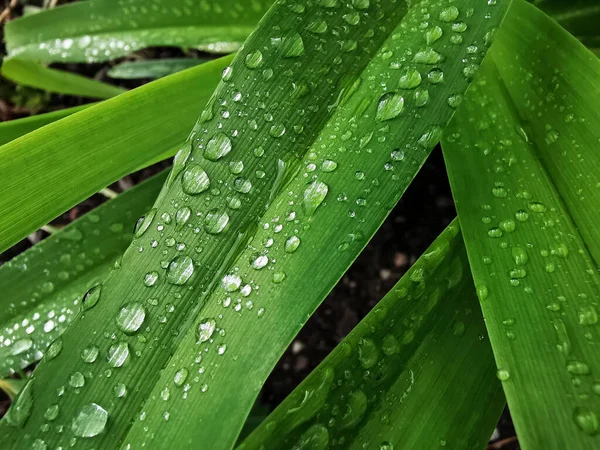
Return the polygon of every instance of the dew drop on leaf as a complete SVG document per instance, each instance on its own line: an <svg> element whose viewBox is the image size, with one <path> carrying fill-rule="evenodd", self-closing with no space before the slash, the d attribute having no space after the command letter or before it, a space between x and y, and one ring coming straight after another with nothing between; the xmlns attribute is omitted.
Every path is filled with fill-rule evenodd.
<svg viewBox="0 0 600 450"><path fill-rule="evenodd" d="M144 306L137 302L132 302L124 305L120 310L116 318L117 327L123 332L127 334L134 334L139 330L145 320L146 312Z"/></svg>
<svg viewBox="0 0 600 450"><path fill-rule="evenodd" d="M87 438L96 436L104 431L108 418L108 412L98 404L94 403L90 403L82 407L73 422L71 428L72 431L75 436Z"/></svg>
<svg viewBox="0 0 600 450"><path fill-rule="evenodd" d="M213 138L209 140L204 151L204 157L211 161L216 161L226 155L230 152L232 148L232 144L230 139L226 135L222 133L217 133Z"/></svg>
<svg viewBox="0 0 600 450"><path fill-rule="evenodd" d="M194 164L187 167L184 172L182 178L182 188L185 193L192 195L197 195L207 190L210 186L210 181L208 176L202 167L196 164ZM215 156L219 153L216 152L211 155L217 159L221 156ZM208 144L205 153L205 157L208 150Z"/></svg>
<svg viewBox="0 0 600 450"><path fill-rule="evenodd" d="M192 275L194 271L194 266L193 262L191 258L186 256L177 256L170 262L167 271L167 281L171 284L178 285L182 285L186 283Z"/></svg>

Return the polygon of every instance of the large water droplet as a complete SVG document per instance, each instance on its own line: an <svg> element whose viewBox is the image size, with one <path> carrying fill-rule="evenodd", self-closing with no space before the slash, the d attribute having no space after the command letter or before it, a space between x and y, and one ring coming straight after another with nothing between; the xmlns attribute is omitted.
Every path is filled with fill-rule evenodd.
<svg viewBox="0 0 600 450"><path fill-rule="evenodd" d="M216 327L216 321L213 319L204 319L199 325L198 330L197 343L201 343L205 342L209 340L213 334Z"/></svg>
<svg viewBox="0 0 600 450"><path fill-rule="evenodd" d="M126 334L133 334L139 330L144 321L146 313L145 308L140 303L134 302L124 304L116 318L116 322L119 329Z"/></svg>
<svg viewBox="0 0 600 450"><path fill-rule="evenodd" d="M115 368L122 367L124 363L125 363L129 356L129 345L125 342L119 342L114 344L109 348L107 358L108 363L110 366Z"/></svg>
<svg viewBox="0 0 600 450"><path fill-rule="evenodd" d="M593 435L597 434L599 426L598 425L598 419L595 413L589 409L585 407L579 407L574 410L573 417L574 421L578 428L588 435Z"/></svg>
<svg viewBox="0 0 600 450"><path fill-rule="evenodd" d="M134 227L134 238L139 238L145 233L152 223L157 211L156 209L152 209L144 215L139 218Z"/></svg>
<svg viewBox="0 0 600 450"><path fill-rule="evenodd" d="M204 157L211 161L216 161L226 155L230 152L232 148L232 144L230 139L226 135L222 133L217 133L213 138L209 140L204 151Z"/></svg>
<svg viewBox="0 0 600 450"><path fill-rule="evenodd" d="M194 266L193 261L190 257L186 256L177 256L170 262L167 271L167 282L176 285L182 285L186 283L192 275L194 271Z"/></svg>
<svg viewBox="0 0 600 450"><path fill-rule="evenodd" d="M204 219L204 228L207 233L212 234L219 234L224 230L227 225L229 221L229 215L225 211L221 211L215 208L208 211Z"/></svg>
<svg viewBox="0 0 600 450"><path fill-rule="evenodd" d="M90 403L82 407L73 422L71 428L75 436L88 438L96 436L104 431L108 418L108 412L98 404L94 403Z"/></svg>
<svg viewBox="0 0 600 450"><path fill-rule="evenodd" d="M249 53L248 53L245 59L245 65L250 69L256 69L260 67L263 63L263 56L261 51L259 50L255 50Z"/></svg>
<svg viewBox="0 0 600 450"><path fill-rule="evenodd" d="M192 195L197 195L207 190L210 186L210 180L203 168L196 164L194 165L190 165L184 172L182 178L182 188L185 193Z"/></svg>
<svg viewBox="0 0 600 450"><path fill-rule="evenodd" d="M304 192L303 197L303 205L305 210L308 215L312 215L321 204L325 198L328 192L328 187L325 183L318 181L314 181L307 186Z"/></svg>
<svg viewBox="0 0 600 450"><path fill-rule="evenodd" d="M100 298L102 286L101 284L98 284L93 287L87 291L82 300L83 309L88 310L94 307Z"/></svg>
<svg viewBox="0 0 600 450"><path fill-rule="evenodd" d="M392 92L388 92L383 95L380 99L377 107L376 120L380 121L385 121L393 119L399 115L402 111L404 106L404 100L403 96L397 93Z"/></svg>
<svg viewBox="0 0 600 450"><path fill-rule="evenodd" d="M299 34L294 32L291 36L284 38L282 46L282 56L285 58L291 58L301 56L304 52L304 44L302 38Z"/></svg>

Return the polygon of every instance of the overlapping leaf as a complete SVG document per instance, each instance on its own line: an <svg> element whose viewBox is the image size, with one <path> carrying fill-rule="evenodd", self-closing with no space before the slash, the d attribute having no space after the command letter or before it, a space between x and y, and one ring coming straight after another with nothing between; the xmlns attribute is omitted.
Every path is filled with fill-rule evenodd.
<svg viewBox="0 0 600 450"><path fill-rule="evenodd" d="M133 234L133 226L138 217L152 204L166 177L165 172L141 184L97 208L0 267L0 289L3 294L0 299L0 378L17 371L40 359L49 344L60 335L80 310L81 300L86 291L106 277L117 259L127 247Z"/></svg>
<svg viewBox="0 0 600 450"><path fill-rule="evenodd" d="M52 447L66 441L76 446L163 445L187 446L206 442L213 448L231 448L262 383L287 344L345 270L394 205L434 145L473 75L508 4L441 0L416 2L407 12L405 3L356 0L347 5L333 0L278 3L270 10L234 61L179 156L154 208L139 223L133 245L126 251L121 264L89 297L88 310L64 334L62 351L41 362L30 385L21 393L2 428L4 446L25 445L38 439ZM60 410L43 436L38 431L46 410L56 404ZM77 394L64 383L79 373L85 379ZM92 365L73 355L98 350L98 357ZM64 395L55 394L64 385Z"/></svg>
<svg viewBox="0 0 600 450"><path fill-rule="evenodd" d="M0 230L0 251L9 247L71 207L125 175L175 153L221 76L222 71L231 58L225 57L162 79L59 120L0 147ZM192 94L198 103L189 101Z"/></svg>
<svg viewBox="0 0 600 450"><path fill-rule="evenodd" d="M465 250L457 223L453 223L437 239L401 280L350 334L240 446L239 450L298 448L323 449L428 449L442 447L462 449L483 448L489 439L504 403L504 397L495 373L495 365L469 269Z"/></svg>
<svg viewBox="0 0 600 450"><path fill-rule="evenodd" d="M471 266L501 378L521 444L527 449L548 448L590 449L599 446L600 389L597 381L600 374L598 304L600 297L598 208L600 200L597 177L600 166L597 148L600 141L600 61L558 25L528 4L520 1L514 3L480 76L445 134L443 148Z"/></svg>

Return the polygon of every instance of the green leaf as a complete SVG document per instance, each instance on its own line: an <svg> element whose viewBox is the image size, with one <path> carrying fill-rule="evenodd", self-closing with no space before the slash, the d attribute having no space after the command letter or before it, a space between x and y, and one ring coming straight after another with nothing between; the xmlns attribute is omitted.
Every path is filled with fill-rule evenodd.
<svg viewBox="0 0 600 450"><path fill-rule="evenodd" d="M397 284L342 342L277 408L241 446L238 450L298 448L322 449L329 448L358 449L428 449L440 447L462 449L483 448L491 436L505 402L500 383L496 377L494 360L470 274L465 249L456 221L446 229Z"/></svg>
<svg viewBox="0 0 600 450"><path fill-rule="evenodd" d="M115 66L108 71L108 76L119 79L133 79L146 78L157 79L203 63L207 61L206 59L188 58L173 58L171 59L141 60L133 61L126 61Z"/></svg>
<svg viewBox="0 0 600 450"><path fill-rule="evenodd" d="M40 128L43 126L56 121L94 105L93 103L83 105L42 114L34 115L29 117L2 122L0 124L0 146L5 144L15 139Z"/></svg>
<svg viewBox="0 0 600 450"><path fill-rule="evenodd" d="M560 25L579 39L589 47L600 47L600 31L598 24L600 21L600 5L597 0L533 0L532 2L561 24Z"/></svg>
<svg viewBox="0 0 600 450"><path fill-rule="evenodd" d="M89 0L65 5L6 23L5 37L9 57L44 62L98 62L117 58L150 46L194 47L210 51L225 53L235 51L250 33L271 4L273 0L233 0L205 1L171 0L167 3L157 0L132 0L117 3L103 0Z"/></svg>
<svg viewBox="0 0 600 450"><path fill-rule="evenodd" d="M503 385L521 445L527 449L548 448L589 449L599 446L600 391L598 381L600 366L596 344L600 339L598 312L600 281L597 269L600 255L598 217L600 198L597 181L600 165L598 146L600 139L600 61L565 31L532 6L518 0L512 7L477 81L445 134L443 148L470 262L498 367L502 371Z"/></svg>
<svg viewBox="0 0 600 450"><path fill-rule="evenodd" d="M488 3L442 0L419 2L407 11L405 2L343 2L302 0L292 5L279 1L267 14L228 69L189 140L175 159L173 170L153 209L140 220L132 246L125 252L120 269L113 271L95 293L100 300L63 334L63 350L55 359L40 362L31 385L35 405L22 429L1 424L4 446L26 446L39 437L51 447L67 444L76 436L75 446L113 447L117 445L231 448L264 380L289 342L375 232L428 155L455 110L447 99L464 93L485 52L484 36L500 22L509 2ZM381 98L391 91L406 97L402 111L375 120ZM59 398L55 391L77 372L88 375L78 395L69 388ZM38 431L46 408L57 403L62 411L43 436ZM95 437L85 438L78 418L94 409ZM95 345L100 355L93 365L85 364L77 355ZM450 38L455 21L464 32L462 40ZM125 399L112 393L122 385L128 390ZM152 286L143 285L146 277L156 278ZM478 53L467 52L472 44L480 48ZM411 88L403 78L420 83ZM418 28L425 20L430 29Z"/></svg>
<svg viewBox="0 0 600 450"><path fill-rule="evenodd" d="M6 78L19 84L42 89L52 92L74 95L85 97L98 98L104 99L113 97L127 91L125 89L75 74L50 68L36 62L23 59L12 58L4 60L1 71L2 75Z"/></svg>
<svg viewBox="0 0 600 450"><path fill-rule="evenodd" d="M76 204L125 175L173 154L194 122L200 106L205 104L231 57L225 57L156 81L50 124L0 147L1 158L0 163L0 227L3 231L0 237L1 252ZM190 96L194 96L195 102L190 102Z"/></svg>
<svg viewBox="0 0 600 450"><path fill-rule="evenodd" d="M51 342L55 350L62 344L56 340L79 312L83 294L94 285L106 278L114 263L127 247L131 240L135 221L152 204L166 177L166 171L129 190L95 209L16 257L0 267L0 289L3 294L0 300L0 377L16 372L40 359Z"/></svg>

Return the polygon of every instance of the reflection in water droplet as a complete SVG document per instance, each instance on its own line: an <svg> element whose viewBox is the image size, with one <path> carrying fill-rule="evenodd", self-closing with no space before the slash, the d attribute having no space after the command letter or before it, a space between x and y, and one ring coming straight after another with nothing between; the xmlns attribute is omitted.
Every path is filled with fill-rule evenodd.
<svg viewBox="0 0 600 450"><path fill-rule="evenodd" d="M75 436L88 438L96 436L104 431L108 418L108 412L98 404L94 403L90 403L82 407L73 422L71 428Z"/></svg>

